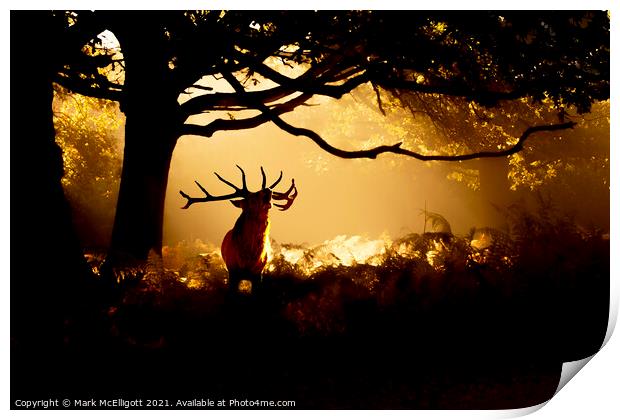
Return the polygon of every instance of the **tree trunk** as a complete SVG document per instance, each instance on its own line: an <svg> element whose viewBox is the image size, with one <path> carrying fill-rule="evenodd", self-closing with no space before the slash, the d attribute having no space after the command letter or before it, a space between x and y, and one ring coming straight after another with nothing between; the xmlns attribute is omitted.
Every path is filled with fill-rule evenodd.
<svg viewBox="0 0 620 420"><path fill-rule="evenodd" d="M52 80L58 65L59 52L47 47L37 48L44 41L58 46L48 12L11 12L11 19L11 250L11 336L19 351L31 350L41 353L62 347L64 319L71 307L79 303L82 289L92 274L85 260L72 224L70 209L61 184L63 173L62 151L55 142L52 108L53 92Z"/></svg>
<svg viewBox="0 0 620 420"><path fill-rule="evenodd" d="M508 178L509 168L509 162L507 157L499 157L488 159L480 159L478 163L480 188L479 193L479 226L491 226L502 228L506 227L506 220L503 211L514 199L514 194L510 189L510 183Z"/></svg>
<svg viewBox="0 0 620 420"><path fill-rule="evenodd" d="M123 23L115 33L119 40L125 61L125 73L124 100L120 107L126 115L125 143L122 174L108 262L111 267L145 261L152 250L161 256L164 204L170 163L180 127L177 99L178 94L172 86L168 59L165 54L163 29L155 23L149 21L137 26L134 21Z"/></svg>
<svg viewBox="0 0 620 420"><path fill-rule="evenodd" d="M127 121L122 175L111 244L110 256L116 263L128 263L146 260L150 250L161 255L164 205L170 163L177 136L172 128L163 126L167 117L154 112L127 113Z"/></svg>

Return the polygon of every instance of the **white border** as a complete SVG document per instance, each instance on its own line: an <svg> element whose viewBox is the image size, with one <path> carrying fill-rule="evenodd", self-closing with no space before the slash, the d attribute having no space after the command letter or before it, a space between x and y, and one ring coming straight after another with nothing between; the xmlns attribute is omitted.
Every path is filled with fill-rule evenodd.
<svg viewBox="0 0 620 420"><path fill-rule="evenodd" d="M531 419L615 419L620 411L617 394L620 370L618 360L620 345L617 337L611 337L601 351L554 397L531 415ZM465 4L470 9L581 9L612 10L612 53L617 44L617 1L537 0L522 0L518 2L480 1L436 1L410 4L392 0L372 1L318 1L298 3L271 0L259 4L265 9L400 9L404 6L421 10L438 9L463 9ZM3 320L1 324L3 341L0 374L2 378L2 407L8 411L9 377L9 289L9 211L8 207L9 181L9 78L8 59L0 68L0 79L4 86L4 98L1 116L5 133L4 148L0 154L0 179L4 200L0 222L0 234L3 240L0 250L0 265L2 272ZM52 2L12 1L3 2L7 7L7 12L2 15L2 27L5 32L1 42L5 58L9 56L9 9L113 9L143 9L145 4L150 9L194 9L207 7L211 8L256 9L259 3L244 1L220 1L202 2L179 0L174 2L166 1L130 4L127 0L91 1L56 1ZM315 411L287 413L283 412L251 412L251 417L288 419L292 416L301 419L305 418L354 416L364 418L374 417L407 418L503 418L526 413L527 409L519 411L471 411L465 412L389 411L375 412ZM9 416L17 418L47 417L56 418L98 418L107 419L111 416L133 417L141 415L136 412L94 412L66 411L46 412L10 411ZM620 181L617 165L619 148L615 145L617 117L612 119L611 182L612 186L611 203L611 215L618 215L618 192L616 181ZM612 258L612 306L610 327L616 324L618 308L618 261ZM228 418L238 417L238 412L177 412L173 414L203 419L207 417ZM612 255L620 256L617 242L613 240L618 237L617 216L612 216ZM155 418L169 418L172 413L163 411L148 411L147 416ZM615 115L616 86L612 82L612 115ZM612 54L612 75L617 67L616 54Z"/></svg>

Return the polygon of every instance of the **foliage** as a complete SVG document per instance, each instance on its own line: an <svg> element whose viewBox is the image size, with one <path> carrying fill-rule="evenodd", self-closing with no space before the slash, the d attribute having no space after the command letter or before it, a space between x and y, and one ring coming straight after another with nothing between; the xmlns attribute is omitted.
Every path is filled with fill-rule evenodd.
<svg viewBox="0 0 620 420"><path fill-rule="evenodd" d="M508 215L511 225L511 234L488 228L474 228L469 236L459 237L447 232L412 234L396 240L369 241L358 237L340 237L316 247L273 243L274 253L256 298L271 305L283 322L290 323L301 336L336 336L356 331L359 313L350 311L358 305L369 305L376 322L410 322L416 325L423 319L432 323L432 317L441 310L458 317L457 312L466 308L477 313L481 307L511 307L552 299L558 293L576 299L584 293L593 298L605 288L609 246L608 240L601 232L584 230L559 213L543 200L536 214L515 206ZM149 280L133 286L130 280L125 287L131 299L148 300L154 312L162 305L174 311L198 311L183 316L202 318L201 311L212 311L225 292L226 272L220 254L212 247L197 241L165 249L164 264L145 266L142 277ZM384 315L395 311L405 317L397 321L393 318L384 319ZM514 312L501 312L508 322L517 322ZM548 316L546 307L534 308L542 316ZM574 317L570 308L562 307L569 317ZM387 324L380 328L397 328Z"/></svg>
<svg viewBox="0 0 620 420"><path fill-rule="evenodd" d="M265 112L262 107L295 93L316 94L338 98L358 86L369 83L378 97L382 88L400 97L431 95L435 98L454 97L485 107L497 105L501 100L529 98L538 103L550 97L555 105L587 112L593 102L609 98L609 15L604 12L555 11L551 12L491 11L450 12L406 11L206 11L196 12L166 11L140 14L142 25L134 27L134 12L97 13L77 12L67 15L67 26L89 25L90 19L117 34L123 49L133 47L122 42L147 37L160 47L156 53L166 71L164 85L178 95L188 89L195 94L182 108L186 117L208 111L237 111L251 109ZM92 84L83 89L106 98L112 88L101 82L95 90L83 63L71 63L59 79L76 87L85 84L78 79ZM220 78L228 73L237 74L247 89L261 92L254 101L240 95L221 95L223 102L208 93L223 93L211 77ZM105 69L120 59L102 48L103 41L93 41L90 49L104 50L104 55L84 54L83 60ZM265 64L275 61L293 67L299 66L304 69L296 79ZM203 47L204 43L211 43L207 52ZM266 90L260 83L268 80Z"/></svg>
<svg viewBox="0 0 620 420"><path fill-rule="evenodd" d="M592 188L609 188L609 168L610 104L608 100L594 104L591 113L580 116L570 116L579 123L576 128L564 132L555 139L530 143L520 154L511 156L509 177L511 181L511 189L516 190L523 188L538 189L542 186L557 190L560 185L564 191L579 191L581 185L588 185ZM561 154L557 151L561 147Z"/></svg>
<svg viewBox="0 0 620 420"><path fill-rule="evenodd" d="M397 143L362 150L358 141L345 150L334 146L310 128L292 126L279 116L299 108L316 95L338 99L360 86L367 86L376 95L379 112L398 108L430 115L430 122L445 130L437 121L447 119L460 120L463 109L468 120L482 119L469 127L477 133L487 131L491 153L504 153L516 135L503 125L484 122L494 114L490 109L508 101L524 100L536 105L549 101L545 106L586 113L595 101L609 98L609 14L598 11L511 12L473 11L467 13L414 11L212 11L192 12L172 11L134 12L84 11L51 15L66 19L58 40L71 39L70 33L78 34L73 43L64 45L56 70L57 82L73 91L92 96L119 100L124 111L136 116L136 130L128 137L129 150L148 150L158 171L164 171L179 135L211 136L218 131L248 129L269 122L292 135L307 137L329 154L345 158L374 158L380 154L401 154L420 159L440 159L429 150L445 150L445 160L457 160L456 154L488 145L484 136L474 137L459 129L459 138L439 139L432 135L429 120L417 125L398 124L361 142L364 147L397 136ZM142 260L151 248L161 247L161 220L166 178L161 176L149 199L140 199L133 187L122 188L116 227L118 242L112 247L129 249ZM141 241L126 228L142 223L149 239ZM471 169L450 177L465 180L472 188L477 188ZM140 173L138 159L128 158L126 174ZM146 109L160 112L158 130L151 125ZM113 33L121 47L107 48L104 33ZM275 61L294 68L294 76L271 65ZM140 143L144 137L149 137L149 147ZM129 179L124 185L139 185ZM150 221L145 214L157 214ZM411 143L414 150L404 148Z"/></svg>
<svg viewBox="0 0 620 420"><path fill-rule="evenodd" d="M362 86L340 100L329 101L305 111L298 118L306 124L314 124L319 132L340 147L351 149L361 146L365 148L400 142L408 149L429 155L454 155L486 150L501 150L512 146L527 127L539 124L551 124L561 117L577 122L576 128L551 135L542 134L528 142L522 152L509 157L510 171L506 174L512 190L528 189L537 190L543 187L570 190L574 184L568 179L587 179L590 185L609 182L609 152L608 148L609 128L609 101L596 102L589 113L581 115L573 108L567 109L547 98L538 103L527 100L505 101L495 108L487 109L463 98L445 97L434 94L402 94L395 96L386 91L378 98L369 86ZM445 169L447 179L462 182L474 191L480 189L480 174L477 166L465 163L453 165ZM391 165L403 164L403 160L392 158ZM376 107L381 104L382 113ZM312 161L319 159L318 154Z"/></svg>
<svg viewBox="0 0 620 420"><path fill-rule="evenodd" d="M122 159L122 145L124 118L118 108L118 104L110 101L92 98L69 92L56 84L53 112L57 144L62 148L65 172L62 183L73 210L75 224L85 246L106 246L110 234L118 192Z"/></svg>
<svg viewBox="0 0 620 420"><path fill-rule="evenodd" d="M470 236L460 237L445 233L412 234L394 241L385 238L380 248L375 241L341 237L315 247L274 243L274 257L260 287L253 288L253 295L230 295L221 277L223 264L215 249L198 241L166 249L164 266L153 254L137 282L127 277L116 286L116 298L105 304L95 328L89 322L86 334L73 330L66 340L71 348L82 349L84 336L97 338L91 345L107 354L121 355L120 364L130 366L131 376L143 365L136 383L155 382L159 388L174 378L175 388L192 389L201 385L214 392L226 393L242 388L246 392L278 392L319 407L492 407L496 408L519 407L523 400L532 403L543 397L542 390L527 394L512 381L541 385L541 381L552 383L551 396L557 385L557 377L546 378L538 366L561 366L560 362L584 357L599 348L605 333L608 313L609 261L609 239L599 232L582 230L543 200L536 214L515 207L510 215L511 234L488 228L473 229ZM505 392L497 392L498 376L511 378ZM481 391L479 386L490 387L494 392ZM337 393L339 401L325 400ZM369 256L367 248L377 250ZM348 251L354 258L345 260Z"/></svg>

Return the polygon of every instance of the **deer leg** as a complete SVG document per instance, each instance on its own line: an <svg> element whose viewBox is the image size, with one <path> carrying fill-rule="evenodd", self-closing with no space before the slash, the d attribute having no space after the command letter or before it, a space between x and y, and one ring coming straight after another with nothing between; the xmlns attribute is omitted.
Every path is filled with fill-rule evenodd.
<svg viewBox="0 0 620 420"><path fill-rule="evenodd" d="M241 276L240 273L235 270L229 272L228 286L229 292L230 292L234 293L238 291L239 284L241 280Z"/></svg>

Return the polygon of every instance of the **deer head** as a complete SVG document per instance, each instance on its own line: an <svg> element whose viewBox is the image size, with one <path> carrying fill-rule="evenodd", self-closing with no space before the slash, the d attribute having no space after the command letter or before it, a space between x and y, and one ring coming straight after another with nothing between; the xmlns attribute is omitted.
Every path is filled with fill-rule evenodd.
<svg viewBox="0 0 620 420"><path fill-rule="evenodd" d="M254 192L249 191L247 187L245 171L237 164L242 176L242 187L240 188L215 173L218 179L235 190L233 193L217 196L210 194L199 182L195 182L205 195L204 197L192 197L182 191L179 192L188 201L182 209L188 209L193 203L230 200L233 205L242 209L242 214L237 220L232 230L227 233L222 243L222 256L227 266L229 273L229 285L235 290L241 280L260 281L262 277L262 273L267 262L266 244L268 243L269 224L268 213L273 201L284 201L282 204L274 202L273 205L283 211L291 207L298 193L293 179L291 185L286 192L278 192L272 191L282 179L282 170L276 181L268 187L265 172L261 166L262 183L261 190Z"/></svg>

